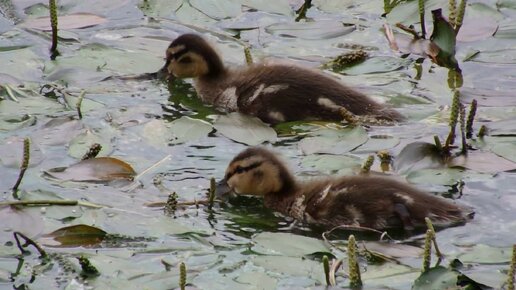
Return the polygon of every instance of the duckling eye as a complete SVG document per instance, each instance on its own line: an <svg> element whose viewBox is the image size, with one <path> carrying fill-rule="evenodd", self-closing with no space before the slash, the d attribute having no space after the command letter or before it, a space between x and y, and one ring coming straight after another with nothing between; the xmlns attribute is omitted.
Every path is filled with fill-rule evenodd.
<svg viewBox="0 0 516 290"><path fill-rule="evenodd" d="M180 63L186 64L194 62L192 61L194 60L190 57L184 57L180 59L177 61Z"/></svg>
<svg viewBox="0 0 516 290"><path fill-rule="evenodd" d="M240 174L244 172L245 170L243 167L239 166L238 165L235 169L235 173L238 174Z"/></svg>

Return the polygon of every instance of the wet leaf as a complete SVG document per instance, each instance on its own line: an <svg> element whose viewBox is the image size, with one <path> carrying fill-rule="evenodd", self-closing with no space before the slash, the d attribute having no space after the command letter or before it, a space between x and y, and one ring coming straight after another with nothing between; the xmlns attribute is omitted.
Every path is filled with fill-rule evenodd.
<svg viewBox="0 0 516 290"><path fill-rule="evenodd" d="M296 257L300 257L319 252L327 252L329 250L321 240L287 233L278 233L264 232L256 235L253 239L255 245L251 248L254 251L264 255L276 255Z"/></svg>
<svg viewBox="0 0 516 290"><path fill-rule="evenodd" d="M99 245L103 240L107 234L106 232L102 230L95 227L82 224L77 225L64 227L43 236L39 241L43 245L55 247L91 247Z"/></svg>
<svg viewBox="0 0 516 290"><path fill-rule="evenodd" d="M83 128L83 125L81 121L73 119L72 117L66 116L52 119L45 124L34 134L33 139L34 142L43 145L61 145L66 144L81 132Z"/></svg>
<svg viewBox="0 0 516 290"><path fill-rule="evenodd" d="M324 283L325 280L324 275L323 268L320 262L313 261L308 259L304 259L299 257L273 256L257 256L252 259L253 264L259 267L262 267L269 271L277 273L281 273L283 275L288 275L302 277L307 277L317 281L320 283Z"/></svg>
<svg viewBox="0 0 516 290"><path fill-rule="evenodd" d="M417 258L423 256L423 249L413 246L403 244L399 244L382 242L367 241L363 243L364 248L371 252L377 252L383 255L394 259L401 258Z"/></svg>
<svg viewBox="0 0 516 290"><path fill-rule="evenodd" d="M197 9L212 18L217 19L222 19L234 17L238 16L241 12L241 5L232 0L220 0L216 1L208 0L189 0L190 4Z"/></svg>
<svg viewBox="0 0 516 290"><path fill-rule="evenodd" d="M479 172L486 173L496 173L498 172L516 170L516 163L513 162L499 156L491 152L483 152L478 150L476 151L470 151L467 156L462 155L458 157L454 158L449 162L449 166L453 166L462 167ZM514 151L513 154L514 157Z"/></svg>
<svg viewBox="0 0 516 290"><path fill-rule="evenodd" d="M166 0L148 0L143 2L138 6L143 13L147 16L150 16L160 18L171 18L175 11L179 9L183 3L183 0L172 0L174 1Z"/></svg>
<svg viewBox="0 0 516 290"><path fill-rule="evenodd" d="M476 282L485 285L494 289L503 289L502 286L507 280L507 274L502 273L498 270L484 270L476 269L473 271L462 271L467 277Z"/></svg>
<svg viewBox="0 0 516 290"><path fill-rule="evenodd" d="M320 171L338 171L343 169L354 168L361 168L361 159L353 156L341 155L314 154L306 156L302 159L302 163L303 167L310 168Z"/></svg>
<svg viewBox="0 0 516 290"><path fill-rule="evenodd" d="M44 226L43 219L40 214L38 210L24 209L19 209L12 207L6 206L8 207L0 207L0 216L1 224L0 229L3 233L0 237L0 243L3 244L8 241L13 241L12 231L18 231L24 234L29 237L34 237L41 233Z"/></svg>
<svg viewBox="0 0 516 290"><path fill-rule="evenodd" d="M512 253L512 248L510 247L499 248L483 244L477 244L470 248L467 252L463 254L458 257L462 262L468 263L491 264L495 264L506 263L510 262Z"/></svg>
<svg viewBox="0 0 516 290"><path fill-rule="evenodd" d="M463 169L453 168L442 168L438 169L423 169L413 170L408 174L406 178L409 183L423 184L444 185L451 185L455 184L464 178L465 173Z"/></svg>
<svg viewBox="0 0 516 290"><path fill-rule="evenodd" d="M344 128L339 130L331 129L324 129L314 132L315 137L307 137L300 141L298 146L305 155L309 155L315 153L342 154L346 153L365 143L368 139L368 135L364 128L360 126L352 128Z"/></svg>
<svg viewBox="0 0 516 290"><path fill-rule="evenodd" d="M419 269L414 269L404 265L400 265L392 263L384 263L380 265L370 264L367 267L367 271L364 271L361 275L362 280L366 283L367 287L373 289L399 289L406 288L406 281L413 281L418 277L420 272ZM375 286L383 286L381 287L373 287Z"/></svg>
<svg viewBox="0 0 516 290"><path fill-rule="evenodd" d="M221 134L232 140L249 145L257 145L266 142L274 142L277 137L276 133L273 129L256 117L247 116L239 113L234 112L226 115L222 115L218 117L213 126Z"/></svg>
<svg viewBox="0 0 516 290"><path fill-rule="evenodd" d="M436 168L440 167L444 164L441 157L439 152L434 144L427 143L423 142L415 142L407 145L403 148L396 158L394 162L394 167L396 171L402 174L406 174L410 171L427 168Z"/></svg>
<svg viewBox="0 0 516 290"><path fill-rule="evenodd" d="M3 165L10 168L20 168L23 158L23 154L24 138L13 136L5 139L0 146L0 160ZM43 161L44 157L42 152L40 148L37 143L31 142L30 146L30 150L29 167L33 167L39 164Z"/></svg>
<svg viewBox="0 0 516 290"><path fill-rule="evenodd" d="M444 289L453 289L457 287L458 277L459 273L445 268L441 266L436 267L432 268L425 272L421 274L421 276L417 278L413 286L413 289L429 290Z"/></svg>
<svg viewBox="0 0 516 290"><path fill-rule="evenodd" d="M106 18L96 15L88 13L74 13L76 14L62 15L58 16L58 28L61 30L78 29L85 28L105 23L107 20ZM40 17L38 18L30 18L20 25L23 27L46 31L51 31L50 17Z"/></svg>
<svg viewBox="0 0 516 290"><path fill-rule="evenodd" d="M399 70L408 66L412 62L407 59L403 59L392 57L381 56L377 57L370 58L359 64L350 67L344 68L341 72L348 75L357 75L368 74L381 73Z"/></svg>
<svg viewBox="0 0 516 290"><path fill-rule="evenodd" d="M474 18L476 19L466 17L461 27L457 36L457 40L463 42L471 42L481 40L490 37L494 35L498 29L498 23L495 19L488 17L482 17L482 21L478 21L478 18Z"/></svg>
<svg viewBox="0 0 516 290"><path fill-rule="evenodd" d="M0 50L0 59L2 59L2 64L0 67L0 73L5 74L16 79L27 81L33 81L40 80L41 78L43 67L43 63L37 55L29 48L23 48L21 49L10 50L4 51Z"/></svg>
<svg viewBox="0 0 516 290"><path fill-rule="evenodd" d="M104 135L97 134L89 129L84 132L74 137L70 142L68 149L68 154L73 157L79 159L83 157L86 152L88 152L91 146L96 143L100 144L102 147L101 151L99 152L99 156L104 155L109 155L113 150L110 140L112 136L105 136L106 132Z"/></svg>
<svg viewBox="0 0 516 290"><path fill-rule="evenodd" d="M291 16L294 14L288 2L289 1L274 1L252 0L239 0L239 2L248 7L254 8L254 9L262 11Z"/></svg>
<svg viewBox="0 0 516 290"><path fill-rule="evenodd" d="M345 27L342 22L336 21L328 21L320 20L322 21L310 22L304 22L282 23L273 24L266 27L266 31L274 35L285 37L290 37L313 40L329 39L338 37L354 32L355 28L354 26Z"/></svg>
<svg viewBox="0 0 516 290"><path fill-rule="evenodd" d="M400 143L400 139L396 137L390 136L378 135L374 135L369 137L368 141L353 151L356 153L375 153L379 151L384 150L390 149L396 146Z"/></svg>
<svg viewBox="0 0 516 290"><path fill-rule="evenodd" d="M516 162L516 144L507 142L505 143L498 143L492 146L491 151L499 156L500 156L513 162Z"/></svg>
<svg viewBox="0 0 516 290"><path fill-rule="evenodd" d="M116 180L132 180L136 174L133 168L127 163L119 159L108 157L98 157L91 159L83 160L68 167L63 167L50 169L44 172L54 178L62 180L85 182L106 182Z"/></svg>
<svg viewBox="0 0 516 290"><path fill-rule="evenodd" d="M433 61L439 65L450 68L458 68L458 64L455 58L456 35L454 29L442 15L441 9L437 9L432 11L434 29L430 38L430 40L434 43L440 48L439 52L437 56Z"/></svg>
<svg viewBox="0 0 516 290"><path fill-rule="evenodd" d="M180 118L171 122L169 127L172 136L171 137L169 144L177 144L199 139L208 135L213 129L212 125L207 122L198 119L194 119L189 117L184 116Z"/></svg>
<svg viewBox="0 0 516 290"><path fill-rule="evenodd" d="M247 285L256 289L277 289L277 283L278 283L276 279L271 277L265 273L256 271L257 272L246 272L242 273L237 276L236 281L237 282Z"/></svg>

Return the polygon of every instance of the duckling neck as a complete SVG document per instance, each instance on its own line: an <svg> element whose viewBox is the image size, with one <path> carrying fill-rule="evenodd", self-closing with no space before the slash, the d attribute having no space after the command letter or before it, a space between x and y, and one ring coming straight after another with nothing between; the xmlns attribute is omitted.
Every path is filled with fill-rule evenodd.
<svg viewBox="0 0 516 290"><path fill-rule="evenodd" d="M265 206L274 210L282 213L288 215L291 207L296 201L299 197L299 186L293 177L289 175L288 177L283 177L283 184L280 190L273 192L265 194L264 199Z"/></svg>

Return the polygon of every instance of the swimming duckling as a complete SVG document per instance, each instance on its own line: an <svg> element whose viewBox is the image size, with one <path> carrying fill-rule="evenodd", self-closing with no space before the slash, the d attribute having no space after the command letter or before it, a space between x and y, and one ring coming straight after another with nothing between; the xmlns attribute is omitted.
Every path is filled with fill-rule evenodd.
<svg viewBox="0 0 516 290"><path fill-rule="evenodd" d="M256 147L247 149L240 153L232 160L227 168L224 179L220 182L217 194L221 195L232 191L238 194L254 195L263 197L265 206L286 215L308 223L333 227L342 225L366 227L380 230L388 228L403 228L407 230L425 226L425 217L429 218L436 227L443 227L463 224L474 215L470 209L463 208L443 198L434 196L409 185L386 177L366 176L351 176L332 178L323 178L318 180L303 182L296 181L284 164L271 152L265 149Z"/></svg>
<svg viewBox="0 0 516 290"><path fill-rule="evenodd" d="M162 70L168 71L169 76L181 78L194 78L194 84L197 92L203 102L213 105L219 110L227 112L238 111L242 113L255 116L268 123L274 124L287 121L304 120L312 120L343 121L341 110L342 106L355 115L368 115L380 120L393 121L399 121L405 119L401 114L376 102L367 96L348 87L331 77L316 70L292 64L265 62L253 64L243 68L232 70L225 67L220 57L210 45L200 36L193 34L184 34L175 39L170 45L166 52L166 63Z"/></svg>

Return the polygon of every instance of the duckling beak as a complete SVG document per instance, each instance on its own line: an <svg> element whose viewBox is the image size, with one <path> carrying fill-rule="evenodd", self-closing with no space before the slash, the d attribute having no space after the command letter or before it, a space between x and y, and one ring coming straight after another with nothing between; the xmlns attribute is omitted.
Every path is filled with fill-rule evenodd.
<svg viewBox="0 0 516 290"><path fill-rule="evenodd" d="M224 179L220 180L217 184L215 192L215 196L220 198L231 192L232 190L227 183L227 181L225 177Z"/></svg>
<svg viewBox="0 0 516 290"><path fill-rule="evenodd" d="M158 79L169 81L169 82L174 80L175 78L175 76L168 71L168 66L170 62L168 59L165 64L160 70L156 72Z"/></svg>

